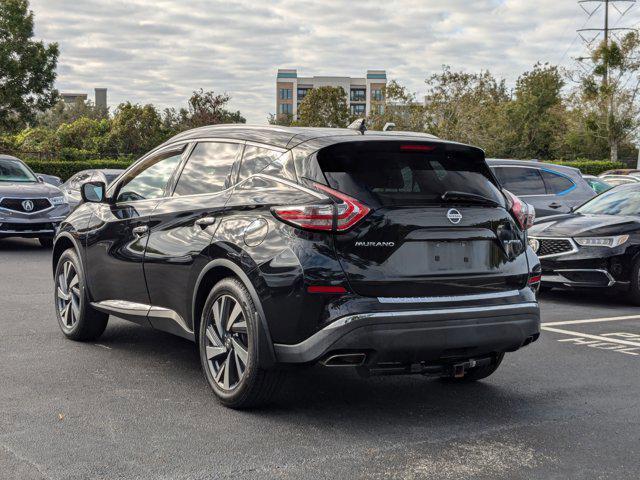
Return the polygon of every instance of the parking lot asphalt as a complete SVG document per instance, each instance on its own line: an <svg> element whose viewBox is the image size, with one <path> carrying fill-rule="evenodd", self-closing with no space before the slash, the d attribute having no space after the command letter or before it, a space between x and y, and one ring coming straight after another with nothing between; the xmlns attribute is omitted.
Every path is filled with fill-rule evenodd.
<svg viewBox="0 0 640 480"><path fill-rule="evenodd" d="M166 478L203 479L249 478L378 479L542 478L637 479L640 465L640 309L611 296L553 291L542 296L543 330L540 341L507 356L498 372L485 381L467 385L454 385L417 376L361 378L346 369L309 368L292 373L270 407L250 412L231 411L218 404L203 379L193 343L113 318L103 336L94 343L77 343L65 339L57 326L53 310L50 253L31 240L0 240L0 479Z"/></svg>

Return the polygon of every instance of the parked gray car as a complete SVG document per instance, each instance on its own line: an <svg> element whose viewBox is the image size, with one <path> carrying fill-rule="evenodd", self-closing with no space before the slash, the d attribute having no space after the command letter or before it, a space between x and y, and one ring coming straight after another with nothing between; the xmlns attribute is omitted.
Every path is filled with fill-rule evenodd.
<svg viewBox="0 0 640 480"><path fill-rule="evenodd" d="M516 195L525 202L534 206L537 218L563 213L569 213L573 207L581 205L596 195L594 191L576 168L533 161L493 159L487 159L487 162L503 187Z"/></svg>
<svg viewBox="0 0 640 480"><path fill-rule="evenodd" d="M70 212L68 203L60 189L39 179L33 171L19 159L6 155L0 155L0 238L15 237L38 238L41 244L46 247L51 247L53 237L59 224Z"/></svg>

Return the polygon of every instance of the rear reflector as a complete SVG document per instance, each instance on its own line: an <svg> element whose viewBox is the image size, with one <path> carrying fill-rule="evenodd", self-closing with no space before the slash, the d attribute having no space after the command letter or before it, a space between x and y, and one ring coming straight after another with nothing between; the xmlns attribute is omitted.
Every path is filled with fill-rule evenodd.
<svg viewBox="0 0 640 480"><path fill-rule="evenodd" d="M324 231L345 232L359 222L370 212L370 208L359 201L343 193L323 185L314 183L315 188L329 195L336 203L329 203L297 205L272 207L272 212L275 217L285 222L304 229L316 231Z"/></svg>
<svg viewBox="0 0 640 480"><path fill-rule="evenodd" d="M309 286L307 289L308 293L320 293L341 294L348 292L344 287L338 286L322 286L316 285L314 286Z"/></svg>
<svg viewBox="0 0 640 480"><path fill-rule="evenodd" d="M423 151L421 152L431 151L435 150L436 146L429 145L411 144L407 144L405 145L400 145L400 150L403 151Z"/></svg>
<svg viewBox="0 0 640 480"><path fill-rule="evenodd" d="M533 284L540 283L541 279L541 275L534 275L529 278L528 283L529 285Z"/></svg>

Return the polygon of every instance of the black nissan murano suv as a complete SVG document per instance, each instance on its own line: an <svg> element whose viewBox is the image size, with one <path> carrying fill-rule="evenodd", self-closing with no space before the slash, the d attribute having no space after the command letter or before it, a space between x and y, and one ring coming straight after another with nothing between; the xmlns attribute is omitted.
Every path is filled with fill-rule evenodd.
<svg viewBox="0 0 640 480"><path fill-rule="evenodd" d="M72 340L92 340L103 334L110 314L183 337L196 342L205 377L222 404L239 409L263 403L276 389L286 366L321 363L327 367L352 367L363 375L415 373L462 381L484 379L497 369L504 356L538 339L540 322L536 292L540 277L540 264L527 242L526 231L533 221L533 209L500 186L485 161L482 150L422 134L349 130L232 125L200 128L181 133L138 160L108 187L99 181L82 185L83 202L61 225L53 250L56 316L63 333Z"/></svg>

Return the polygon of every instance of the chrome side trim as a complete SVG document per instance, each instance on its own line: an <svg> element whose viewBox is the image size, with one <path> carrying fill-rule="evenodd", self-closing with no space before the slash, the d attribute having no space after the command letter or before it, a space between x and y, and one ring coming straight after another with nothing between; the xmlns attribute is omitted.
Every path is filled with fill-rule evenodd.
<svg viewBox="0 0 640 480"><path fill-rule="evenodd" d="M170 309L162 307L155 306L151 306L149 310L148 316L154 318L166 318L172 320L182 328L186 332L190 334L195 333L189 329L186 323L182 317L176 312Z"/></svg>
<svg viewBox="0 0 640 480"><path fill-rule="evenodd" d="M126 301L124 300L106 300L98 302L92 302L91 305L98 310L106 311L115 315L120 314L139 316L147 316L147 315L152 307L150 305Z"/></svg>
<svg viewBox="0 0 640 480"><path fill-rule="evenodd" d="M139 303L122 300L106 300L98 302L92 302L91 305L95 308L101 311L118 316L119 315L126 315L151 318L164 319L169 319L176 323L180 328L189 334L193 336L193 331L189 329L183 318L176 312L167 308Z"/></svg>
<svg viewBox="0 0 640 480"><path fill-rule="evenodd" d="M575 241L569 237L547 237L531 236L528 238L539 240L562 240L569 241L572 247L571 251L564 252L556 254L544 255L545 256L538 255L538 258L542 259L546 258L550 258L567 255L573 254L578 252L579 248Z"/></svg>
<svg viewBox="0 0 640 480"><path fill-rule="evenodd" d="M465 295L449 296L416 297L378 297L379 303L396 304L419 303L459 302L510 297L519 295L519 290L510 290L512 291L490 293Z"/></svg>
<svg viewBox="0 0 640 480"><path fill-rule="evenodd" d="M441 309L417 310L367 313L350 315L338 319L325 327L321 331L339 328L357 320L383 318L399 318L417 316L423 316L427 318L432 316L443 315L453 315L464 314L483 313L507 310L528 309L539 305L535 302L525 302L524 303L490 306L474 307L445 308Z"/></svg>

